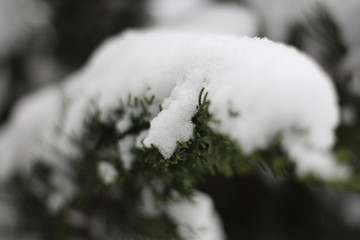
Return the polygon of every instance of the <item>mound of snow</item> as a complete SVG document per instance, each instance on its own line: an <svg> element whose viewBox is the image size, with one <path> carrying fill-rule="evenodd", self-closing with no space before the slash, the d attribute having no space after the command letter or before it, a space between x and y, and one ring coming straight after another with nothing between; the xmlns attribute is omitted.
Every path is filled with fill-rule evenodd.
<svg viewBox="0 0 360 240"><path fill-rule="evenodd" d="M193 124L190 120L196 111L198 96L203 87L209 92L210 112L221 123L210 126L216 131L231 136L245 153L250 153L267 147L275 137L280 135L283 147L296 163L299 174L313 173L325 179L344 178L347 174L347 170L336 162L331 153L331 148L334 142L334 132L339 116L336 96L330 79L311 59L294 49L265 39L163 31L130 32L111 39L96 51L91 60L81 71L69 78L63 86L63 93L69 101L66 111L63 115L63 135L55 139L50 133L57 118L56 109L44 103L45 99L22 105L13 118L14 124L8 125L1 136L0 147L2 165L11 166L15 161L13 151L21 151L24 156L31 158L31 152L36 150L35 141L38 135L48 135L47 139L54 144L71 147L66 141L69 136L81 134L83 121L94 99L106 118L107 111L118 106L119 99L126 98L130 93L134 96L150 96L154 94L156 103L161 103L164 110L159 113L154 110L150 129L144 143L148 145L154 144L166 158L170 157L175 149L177 141L186 141L192 138ZM31 146L31 151L26 147L15 147L18 141L24 146ZM229 113L229 109L238 113L236 117ZM38 152L44 149L44 145L39 144ZM10 143L8 139L12 139L14 146L9 148Z"/></svg>

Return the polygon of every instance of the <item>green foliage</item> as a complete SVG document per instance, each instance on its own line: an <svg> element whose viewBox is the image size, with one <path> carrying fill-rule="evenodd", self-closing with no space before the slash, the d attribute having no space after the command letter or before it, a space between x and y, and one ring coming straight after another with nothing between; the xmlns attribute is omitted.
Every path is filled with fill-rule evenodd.
<svg viewBox="0 0 360 240"><path fill-rule="evenodd" d="M164 158L156 147L139 146L135 144L130 149L134 159L130 169L125 168L118 142L129 136L136 138L150 127L150 121L155 113L151 109L157 109L155 96L138 98L130 95L126 101L120 101L119 106L105 115L95 105L84 122L82 134L71 139L78 153L74 155L61 153L68 170L61 170L47 164L45 160L38 162L33 168L30 175L16 174L9 180L7 189L12 189L14 206L20 216L18 223L19 228L18 233L39 234L41 239L69 239L74 236L80 239L118 239L117 237L136 239L180 239L176 224L167 214L164 206L187 199L191 199L195 188L210 175L221 175L227 177L246 174L255 169L261 169L275 179L290 178L294 176L294 166L282 151L278 139L267 149L245 156L234 140L211 129L210 124L220 124L214 120L208 110L210 103L204 89L200 91L196 114L191 118L194 125L193 138L186 142L178 142L176 150L168 160ZM49 208L49 200L56 194L62 194L52 179L59 174L68 180L74 190L56 210ZM118 174L111 184L104 182L99 171L99 165L102 161L112 165ZM145 191L149 191L154 203L151 207L158 214L147 214L144 210L144 202L150 200L143 196ZM117 123L127 117L131 119L131 125L121 132L116 127ZM75 213L83 219L81 223L75 224L68 219ZM230 116L241 118L241 114L229 112ZM34 185L40 186L41 191L34 191ZM97 227L96 232L92 227L95 223Z"/></svg>
<svg viewBox="0 0 360 240"><path fill-rule="evenodd" d="M121 102L120 107L111 112L106 120L101 120L101 111L96 108L84 122L84 130L81 136L74 136L72 140L75 147L79 150L75 156L67 156L63 152L68 165L68 170L64 172L49 165L45 164L46 160L38 162L33 168L30 175L16 174L7 183L7 189L12 189L14 206L20 216L17 224L18 228L17 232L23 234L37 234L42 239L69 239L74 237L81 239L180 239L176 230L176 226L160 207L155 215L145 214L143 210L143 188L156 186L156 176L161 176L162 171L155 171L151 174L146 173L151 171L152 166L146 163L141 163L142 158L137 158L132 169L128 171L124 168L118 146L118 141L130 135L138 135L141 131L149 128L149 112L147 107L153 103L154 97L140 99L131 97L129 101L125 104ZM52 178L59 173L64 175L74 188L74 192L59 209L51 210L48 205L49 200L53 194L57 193L56 187L52 183ZM103 161L112 164L118 173L118 177L113 184L106 184L102 179L99 173L98 166ZM116 128L116 122L125 116L129 113L132 120L132 126L124 132L118 132ZM69 219L73 213L80 215L85 221L79 225L73 224ZM33 187L35 183L41 186L42 192L34 191ZM97 229L92 229L94 224Z"/></svg>

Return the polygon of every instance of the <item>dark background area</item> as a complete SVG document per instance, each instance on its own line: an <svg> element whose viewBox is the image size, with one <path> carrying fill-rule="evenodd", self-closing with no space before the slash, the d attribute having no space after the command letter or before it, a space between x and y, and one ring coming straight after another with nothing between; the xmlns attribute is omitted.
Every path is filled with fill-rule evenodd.
<svg viewBox="0 0 360 240"><path fill-rule="evenodd" d="M360 239L360 230L347 226L334 210L328 207L322 200L317 197L318 190L312 189L295 179L281 180L276 181L265 176L259 170L247 175L235 177L230 179L223 177L209 177L199 188L210 195L221 218L229 240L245 239L250 240L356 240ZM146 10L146 0L47 0L53 12L53 19L51 24L53 29L48 37L50 40L44 46L31 48L23 48L1 59L0 65L10 69L9 97L5 100L6 106L0 111L0 122L5 123L14 105L22 96L40 87L32 83L27 71L26 65L30 57L38 51L46 51L64 70L64 75L79 69L87 60L96 47L108 37L119 33L128 28L148 26L150 20ZM327 33L310 31L307 25L295 25L289 32L288 42L300 48L304 38L311 36L326 36L318 40L326 42L325 49L331 49L332 55L325 55L330 51L324 51L325 67L332 76L339 77L336 67L340 65L339 61L347 51L333 22L322 19L314 19L315 23L321 23L320 29L329 29L333 32ZM356 144L360 138L354 131L358 131L357 127L350 128L342 126L338 134L348 148L358 152ZM338 80L337 87L345 104L358 98L348 94L346 84ZM353 161L357 162L357 156L353 156ZM29 41L37 41L35 37Z"/></svg>

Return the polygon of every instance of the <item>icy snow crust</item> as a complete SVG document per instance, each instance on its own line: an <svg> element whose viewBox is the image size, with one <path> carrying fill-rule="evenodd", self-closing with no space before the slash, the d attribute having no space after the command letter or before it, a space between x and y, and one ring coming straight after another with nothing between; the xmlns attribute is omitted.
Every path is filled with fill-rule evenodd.
<svg viewBox="0 0 360 240"><path fill-rule="evenodd" d="M82 130L82 123L95 99L102 112L117 107L121 98L126 99L130 93L134 96L150 96L154 94L156 103L161 103L164 110L158 113L154 110L154 115L149 132L144 142L148 147L152 144L158 148L165 158L169 158L175 149L177 141L186 141L192 138L193 123L190 118L195 114L198 97L202 87L208 92L211 103L209 111L221 123L212 125L213 130L231 136L246 154L265 147L280 134L283 147L296 163L298 174L313 173L325 179L344 178L347 174L347 170L337 164L330 151L334 141L334 130L338 122L338 112L336 96L328 76L308 57L292 48L263 39L217 35L179 33L164 31L132 31L109 40L95 52L91 60L81 71L69 78L63 87L62 92L69 101L62 123L63 135L50 134L55 125L59 125L56 109L50 104L55 94L47 94L22 103L13 117L13 123L6 127L0 137L1 167L1 176L5 175L15 162L14 153L21 149L22 155L30 157L26 152L31 145L31 152L55 145L61 146L64 151L75 151L67 141L68 136L80 134ZM62 99L59 93L56 101L52 101L54 106L58 106ZM237 116L230 115L229 110L238 113ZM7 142L9 138L13 139L13 146ZM118 123L123 128L127 126L123 123Z"/></svg>

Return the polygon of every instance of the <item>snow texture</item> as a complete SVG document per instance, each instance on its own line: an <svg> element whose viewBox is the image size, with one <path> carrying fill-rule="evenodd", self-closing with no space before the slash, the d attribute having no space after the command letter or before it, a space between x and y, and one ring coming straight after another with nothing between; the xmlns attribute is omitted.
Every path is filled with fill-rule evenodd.
<svg viewBox="0 0 360 240"><path fill-rule="evenodd" d="M154 21L154 27L165 29L173 29L187 31L226 34L232 34L240 36L255 36L258 30L257 21L254 14L248 9L235 3L227 3L217 4L207 0L187 0L183 1L169 0L153 0L149 2L149 13Z"/></svg>
<svg viewBox="0 0 360 240"><path fill-rule="evenodd" d="M176 203L173 203L167 207L167 212L172 219L179 225L178 230L181 235L184 239L191 240L222 240L226 239L218 216L214 210L213 202L209 196L203 193L199 192L195 192L194 196L193 196L191 201L184 201Z"/></svg>
<svg viewBox="0 0 360 240"><path fill-rule="evenodd" d="M7 177L16 168L25 169L29 169L31 165L31 161L38 156L46 154L49 149L50 152L52 135L56 135L57 122L61 119L60 115L61 111L61 103L60 99L61 94L58 88L47 88L25 98L17 105L9 120L8 124L3 127L0 131L0 153L1 157L0 166L0 178ZM52 155L50 153L47 159L54 164L57 164Z"/></svg>
<svg viewBox="0 0 360 240"><path fill-rule="evenodd" d="M117 107L121 98L126 98L130 93L134 96L155 96L155 107L160 102L164 110L157 114L154 110L149 133L143 142L148 146L155 145L166 158L170 157L176 146L176 141L186 141L192 138L193 124L190 119L195 115L198 96L203 87L209 92L210 112L220 123L211 126L214 130L232 137L243 151L250 154L258 149L266 148L276 136L280 136L283 147L296 163L299 175L313 173L325 179L342 178L347 175L347 170L336 162L330 151L334 141L334 130L339 120L336 96L331 82L326 74L308 57L292 48L263 39L207 34L183 33L164 31L132 31L109 40L96 52L90 61L82 70L70 77L62 87L62 93L68 100L66 111L61 114L61 96L53 89L28 99L18 106L9 124L0 136L1 168L1 175L7 174L16 165L25 164L34 153L45 148L38 141L45 138L65 151L75 151L67 137L81 134L83 121L95 105L102 110L104 119L109 109ZM60 118L63 135L55 138L54 125L59 124ZM229 110L238 113L236 117L229 113Z"/></svg>

